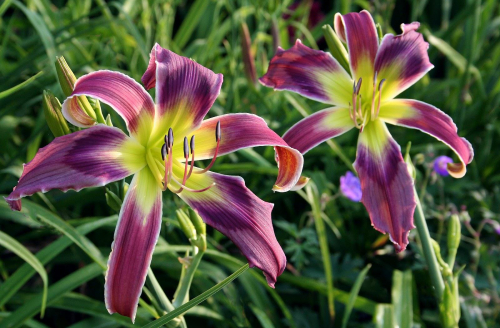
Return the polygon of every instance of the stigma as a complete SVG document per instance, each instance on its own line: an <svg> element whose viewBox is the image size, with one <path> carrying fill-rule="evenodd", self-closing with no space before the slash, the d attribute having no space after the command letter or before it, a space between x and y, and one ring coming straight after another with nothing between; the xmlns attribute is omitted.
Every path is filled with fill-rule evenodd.
<svg viewBox="0 0 500 328"><path fill-rule="evenodd" d="M380 109L382 96L381 94L385 79L380 80L377 88L378 76L378 72L375 72L373 82L371 105L368 110L367 106L363 107L363 99L361 93L361 85L363 81L360 77L358 81L353 83L353 89L352 102L349 103L349 115L355 126L357 128L362 131L365 125L370 121L374 121L378 117Z"/></svg>
<svg viewBox="0 0 500 328"><path fill-rule="evenodd" d="M177 180L173 173L172 167L173 165L173 151L174 137L172 128L169 128L168 132L164 137L164 143L161 148L161 155L164 162L165 170L165 174L162 182L163 186L163 190L169 189L173 192L178 194L185 190L192 192L203 192L208 190L216 184L213 183L206 187L201 189L193 189L186 186L186 182L188 181L192 174L201 174L207 172L214 164L218 154L221 138L220 120L216 126L215 132L216 146L212 160L206 168L194 170L195 154L195 135L192 136L189 142L187 137L184 137L183 143L184 163L184 172L182 181ZM192 160L188 160L190 156Z"/></svg>

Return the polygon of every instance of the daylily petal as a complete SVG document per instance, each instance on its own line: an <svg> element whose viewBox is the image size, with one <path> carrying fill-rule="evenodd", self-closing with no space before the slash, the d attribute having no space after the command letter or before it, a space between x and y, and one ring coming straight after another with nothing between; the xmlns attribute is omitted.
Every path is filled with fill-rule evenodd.
<svg viewBox="0 0 500 328"><path fill-rule="evenodd" d="M154 141L160 140L170 127L178 134L183 134L198 127L220 93L223 78L222 74L217 74L192 60L178 55L156 44L153 48L148 68L143 77L143 82L148 89L156 85L157 120L153 140ZM153 79L152 70L155 69L155 78Z"/></svg>
<svg viewBox="0 0 500 328"><path fill-rule="evenodd" d="M347 106L352 97L352 81L349 75L331 54L321 51L312 49L302 44L300 40L297 40L294 46L288 50L278 49L275 55L271 60L267 73L258 80L264 85L279 90L287 90L295 92L312 99L326 103Z"/></svg>
<svg viewBox="0 0 500 328"><path fill-rule="evenodd" d="M456 178L460 178L464 176L466 172L466 165L472 161L474 154L471 144L464 138L458 136L457 131L457 127L449 116L437 108L421 101L406 99L395 99L384 103L381 107L379 116L381 120L390 123L420 130L433 136L449 146L459 157L461 163L452 163L448 164L448 171L450 175Z"/></svg>
<svg viewBox="0 0 500 328"><path fill-rule="evenodd" d="M134 176L120 211L111 252L108 262L108 269L106 273L105 290L105 304L110 314L117 312L122 315L130 317L134 323L139 298L146 278L147 270L150 264L154 248L158 238L161 226L162 202L161 188L148 168L144 168Z"/></svg>
<svg viewBox="0 0 500 328"><path fill-rule="evenodd" d="M233 241L246 257L251 267L257 267L263 271L269 285L273 287L279 275L284 271L286 264L286 257L274 234L271 218L273 204L262 201L245 186L244 181L241 177L228 176L210 172L199 175L192 175L187 184L190 188L201 189L214 182L217 184L205 192L197 193L184 191L178 195L200 215L206 223L218 230Z"/></svg>
<svg viewBox="0 0 500 328"><path fill-rule="evenodd" d="M80 127L88 127L93 124L79 107L74 97L83 95L98 99L112 107L124 120L131 135L138 140L141 144L146 145L153 127L155 111L155 106L151 97L141 85L131 78L121 73L105 70L101 70L84 75L77 80L72 95L65 100L62 110L64 117L71 123Z"/></svg>
<svg viewBox="0 0 500 328"><path fill-rule="evenodd" d="M398 252L404 250L408 243L408 232L414 228L413 221L414 210L416 205L413 184L406 165L402 157L399 145L393 139L384 123L377 119L366 126L359 136L356 160L354 166L359 175L362 191L361 201L369 213L372 224L375 229L383 233L388 233Z"/></svg>
<svg viewBox="0 0 500 328"><path fill-rule="evenodd" d="M24 165L23 172L16 187L6 199L14 210L20 210L18 199L39 192L46 192L52 189L58 189L65 191L72 189L78 191L87 187L102 186L108 183L122 179L140 170L146 164L143 146L127 136L120 129L102 125L98 125L88 129L75 132L71 134L55 138L49 145L40 149L32 161Z"/></svg>
<svg viewBox="0 0 500 328"><path fill-rule="evenodd" d="M361 86L362 94L371 94L372 82L374 73L373 69L378 47L378 36L374 21L371 15L368 11L364 10L359 13L351 13L344 15L337 13L334 18L334 24L335 30L341 40L347 43L349 52L351 74L356 81L361 77L364 81Z"/></svg>
<svg viewBox="0 0 500 328"><path fill-rule="evenodd" d="M415 83L430 70L434 67L430 62L427 51L429 44L425 42L422 35L416 31L420 25L417 21L410 24L402 24L401 26L403 33L399 35L386 34L383 38L375 60L375 71L377 71L379 80L385 79L382 94L383 99L391 99L399 94Z"/></svg>
<svg viewBox="0 0 500 328"><path fill-rule="evenodd" d="M349 108L334 107L319 111L303 119L297 123L284 134L283 139L292 147L298 150L303 154L312 148L321 143L336 136L340 135L348 131L355 126L349 115Z"/></svg>
<svg viewBox="0 0 500 328"><path fill-rule="evenodd" d="M213 158L217 143L215 137L216 122L220 122L221 138L218 155L227 154L243 148L262 146L274 146L276 152L279 169L279 173L273 190L281 192L287 191L294 187L300 177L303 165L303 158L300 152L290 147L285 141L269 128L264 120L256 115L243 113L239 114L228 114L215 117L204 121L198 129L191 134L195 136L195 160ZM180 160L184 160L182 143L179 137L174 145L174 157Z"/></svg>

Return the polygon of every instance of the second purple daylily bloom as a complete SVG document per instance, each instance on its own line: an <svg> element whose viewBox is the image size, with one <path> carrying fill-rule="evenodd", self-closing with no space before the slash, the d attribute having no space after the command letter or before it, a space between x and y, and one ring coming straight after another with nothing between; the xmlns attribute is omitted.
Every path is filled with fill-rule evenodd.
<svg viewBox="0 0 500 328"><path fill-rule="evenodd" d="M86 129L59 137L38 152L34 159L24 166L23 174L13 192L6 198L12 209L21 210L20 198L53 189L73 190L104 185L134 175L121 209L106 273L105 295L106 307L110 313L117 312L134 320L138 302L161 226L162 208L162 191L168 189L175 193L197 212L205 222L229 237L245 255L250 265L262 269L271 288L285 268L286 258L275 237L271 220L272 204L263 201L246 188L242 178L219 174L208 171L217 156L233 152L242 148L258 146L274 146L279 167L279 173L273 190L284 192L294 187L300 177L303 161L301 153L291 148L257 116L248 114L228 114L202 121L220 92L223 77L189 59L155 45L152 51L149 65L141 81L148 89L156 87L156 103L146 90L133 79L119 72L99 71L88 74L78 79L72 94L63 104L63 113L66 119L75 125ZM130 137L117 128L95 124L78 105L78 98L81 94L105 102L125 120ZM205 170L194 167L195 160L213 159Z"/></svg>
<svg viewBox="0 0 500 328"><path fill-rule="evenodd" d="M329 53L310 49L297 40L295 46L288 50L279 49L270 63L268 71L260 80L263 85L279 90L290 90L307 97L334 106L317 112L297 123L282 137L289 145L304 153L324 141L355 128L359 130L358 148L354 166L360 178L362 191L362 202L368 210L374 228L389 235L397 250L403 251L408 243L408 233L413 227L413 215L416 204L412 181L398 145L389 133L386 123L417 129L434 136L454 150L461 162L447 164L447 170L452 177L460 178L466 173L466 165L473 160L473 151L469 142L458 136L456 127L450 117L432 105L409 99L393 99L399 94L415 83L433 67L427 55L428 45L417 31L420 23L402 24L402 35L386 34L380 43L373 19L367 11L344 15L336 14L334 21L337 36L348 46L350 71L346 71Z"/></svg>

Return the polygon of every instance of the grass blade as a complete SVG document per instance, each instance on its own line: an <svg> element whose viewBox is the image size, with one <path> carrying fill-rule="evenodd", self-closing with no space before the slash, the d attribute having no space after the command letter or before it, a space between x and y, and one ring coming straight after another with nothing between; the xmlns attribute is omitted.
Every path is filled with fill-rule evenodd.
<svg viewBox="0 0 500 328"><path fill-rule="evenodd" d="M395 320L397 325L401 328L411 328L413 321L413 306L412 302L413 298L412 291L412 272L408 270L408 271L403 272L395 270L393 274L392 297L392 302Z"/></svg>
<svg viewBox="0 0 500 328"><path fill-rule="evenodd" d="M38 214L38 218L45 223L49 225L59 231L65 235L69 238L87 254L92 259L97 263L104 269L107 267L102 255L95 245L89 240L81 234L74 228L58 217L54 215L46 216Z"/></svg>
<svg viewBox="0 0 500 328"><path fill-rule="evenodd" d="M373 318L375 325L376 328L391 328L395 327L393 310L393 306L390 304L378 304L376 308L376 310L375 314Z"/></svg>
<svg viewBox="0 0 500 328"><path fill-rule="evenodd" d="M38 272L42 279L43 283L43 290L41 304L41 316L43 317L44 315L47 299L48 279L46 271L44 267L36 257L27 249L23 245L13 238L0 230L0 245L8 249L20 257L29 264L32 268Z"/></svg>
<svg viewBox="0 0 500 328"><path fill-rule="evenodd" d="M179 29L174 38L174 41L177 47L181 49L186 45L194 30L198 25L197 24L204 13L206 8L210 1L202 0L196 0L189 11L189 12L183 21Z"/></svg>
<svg viewBox="0 0 500 328"><path fill-rule="evenodd" d="M0 99L4 98L20 90L31 83L32 82L44 73L42 71L31 77L25 81L7 90L0 92Z"/></svg>
<svg viewBox="0 0 500 328"><path fill-rule="evenodd" d="M63 295L80 286L90 280L102 274L103 270L97 263L92 263L67 276L51 286L48 290L47 299L47 305L49 305ZM8 317L6 319L1 321L1 326L7 328L12 328L21 326L25 321L35 316L38 312L39 304L42 302L43 295L38 294L26 302Z"/></svg>
<svg viewBox="0 0 500 328"><path fill-rule="evenodd" d="M347 326L348 320L352 311L355 302L358 295L363 282L367 274L371 267L371 264L368 264L360 273L356 279L356 280L351 290L349 297L348 304L347 302L342 322L342 328L348 327Z"/></svg>
<svg viewBox="0 0 500 328"><path fill-rule="evenodd" d="M249 266L247 263L231 275L219 283L198 296L169 313L150 323L142 327L145 328L155 328L160 327L174 319L178 316L183 314L191 308L199 304L208 298L216 293L224 287L230 283L249 268Z"/></svg>

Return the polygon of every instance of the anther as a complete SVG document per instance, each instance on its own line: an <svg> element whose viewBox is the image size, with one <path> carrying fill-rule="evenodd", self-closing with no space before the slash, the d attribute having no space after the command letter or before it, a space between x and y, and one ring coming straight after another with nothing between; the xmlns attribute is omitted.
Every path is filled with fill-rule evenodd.
<svg viewBox="0 0 500 328"><path fill-rule="evenodd" d="M220 122L221 121L218 121L216 126L215 137L216 135L216 140L218 143L221 137Z"/></svg>
<svg viewBox="0 0 500 328"><path fill-rule="evenodd" d="M186 162L189 156L189 153L188 140L186 136L184 139L184 157L186 160Z"/></svg>
<svg viewBox="0 0 500 328"><path fill-rule="evenodd" d="M190 149L192 155L194 153L195 145L195 135L193 135L190 140Z"/></svg>
<svg viewBox="0 0 500 328"><path fill-rule="evenodd" d="M161 150L161 152L162 160L165 161L165 158L168 153L168 151L166 145L167 144L163 144Z"/></svg>
<svg viewBox="0 0 500 328"><path fill-rule="evenodd" d="M362 78L360 77L358 81L358 83L356 89L356 94L359 94L362 82Z"/></svg>
<svg viewBox="0 0 500 328"><path fill-rule="evenodd" d="M173 132L172 128L169 128L168 133L168 141L167 145L169 149L170 148L173 146L174 140Z"/></svg>
<svg viewBox="0 0 500 328"><path fill-rule="evenodd" d="M216 140L217 144L215 150L212 160L208 166L204 169L199 171L194 171L193 173L199 174L207 172L213 165L214 164L217 157L218 152L220 144L221 138L221 132L220 121L218 121L216 127L215 132Z"/></svg>

